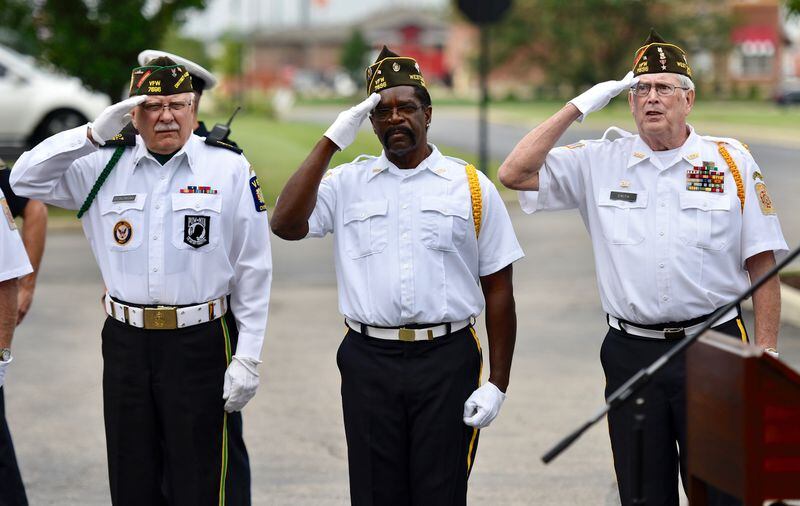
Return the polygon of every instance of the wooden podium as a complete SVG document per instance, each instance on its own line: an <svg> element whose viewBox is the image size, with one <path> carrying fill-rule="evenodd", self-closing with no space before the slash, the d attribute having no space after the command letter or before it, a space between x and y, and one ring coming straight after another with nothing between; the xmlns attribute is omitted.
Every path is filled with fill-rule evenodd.
<svg viewBox="0 0 800 506"><path fill-rule="evenodd" d="M745 506L761 506L765 500L800 499L800 374L782 362L752 346L710 330L686 351L687 383L688 454L689 498L691 506L706 506L706 483L741 499Z"/></svg>

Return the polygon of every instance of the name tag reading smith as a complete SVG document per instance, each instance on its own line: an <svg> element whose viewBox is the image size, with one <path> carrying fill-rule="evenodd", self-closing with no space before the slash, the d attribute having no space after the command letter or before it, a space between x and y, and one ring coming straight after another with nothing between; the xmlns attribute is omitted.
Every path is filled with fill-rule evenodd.
<svg viewBox="0 0 800 506"><path fill-rule="evenodd" d="M637 199L637 193L628 192L610 191L610 200L616 200L628 202L635 202Z"/></svg>

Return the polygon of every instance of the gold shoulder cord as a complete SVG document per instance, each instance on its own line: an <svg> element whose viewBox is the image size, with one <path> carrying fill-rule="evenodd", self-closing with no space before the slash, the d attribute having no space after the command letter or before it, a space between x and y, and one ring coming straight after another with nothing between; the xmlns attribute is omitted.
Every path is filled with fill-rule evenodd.
<svg viewBox="0 0 800 506"><path fill-rule="evenodd" d="M476 169L472 164L469 164L465 167L471 196L472 210L476 239L479 235L482 217L482 197L480 185Z"/></svg>
<svg viewBox="0 0 800 506"><path fill-rule="evenodd" d="M743 213L744 203L745 205L745 192L742 180L741 175L735 162L728 151L725 147L723 142L717 142L718 150L721 155L727 164L735 181L737 189L737 194L741 204L741 209Z"/></svg>

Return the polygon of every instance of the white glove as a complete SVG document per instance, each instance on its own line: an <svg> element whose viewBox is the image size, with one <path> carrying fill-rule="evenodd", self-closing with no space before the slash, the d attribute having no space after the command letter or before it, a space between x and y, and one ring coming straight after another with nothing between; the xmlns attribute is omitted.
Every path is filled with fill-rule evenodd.
<svg viewBox="0 0 800 506"><path fill-rule="evenodd" d="M91 136L94 141L101 145L119 133L131 120L131 110L146 100L146 96L140 95L132 97L120 102L107 107L96 119L91 125Z"/></svg>
<svg viewBox="0 0 800 506"><path fill-rule="evenodd" d="M622 80L618 81L608 81L597 84L569 102L577 107L582 114L576 121L582 122L586 115L601 109L607 105L611 99L638 83L639 77L633 78L633 72L628 72Z"/></svg>
<svg viewBox="0 0 800 506"><path fill-rule="evenodd" d="M226 401L224 407L225 411L229 412L240 411L255 394L259 383L259 375L255 367L261 362L256 359L248 357L234 355L225 373L224 380L223 397Z"/></svg>
<svg viewBox="0 0 800 506"><path fill-rule="evenodd" d="M12 362L13 358L7 361L0 361L0 387L2 387L4 383L4 379L6 371L6 369L11 362Z"/></svg>
<svg viewBox="0 0 800 506"><path fill-rule="evenodd" d="M324 135L338 146L340 150L344 150L354 141L361 124L368 115L380 101L380 97L377 93L373 93L366 99L357 105L347 110L340 113L335 121L327 130Z"/></svg>
<svg viewBox="0 0 800 506"><path fill-rule="evenodd" d="M506 394L499 390L493 383L487 382L472 393L464 405L463 420L465 424L479 429L487 427L497 416L506 397Z"/></svg>

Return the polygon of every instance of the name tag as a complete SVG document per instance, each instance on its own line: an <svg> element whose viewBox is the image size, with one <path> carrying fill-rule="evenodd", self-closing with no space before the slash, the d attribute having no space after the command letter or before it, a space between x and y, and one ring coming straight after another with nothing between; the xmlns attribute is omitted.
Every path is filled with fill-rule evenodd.
<svg viewBox="0 0 800 506"><path fill-rule="evenodd" d="M117 195L113 197L112 202L112 203L123 202L133 202L137 199L137 195L133 194L130 195Z"/></svg>
<svg viewBox="0 0 800 506"><path fill-rule="evenodd" d="M615 200L629 202L635 202L637 199L637 193L626 192L610 191L610 200Z"/></svg>

